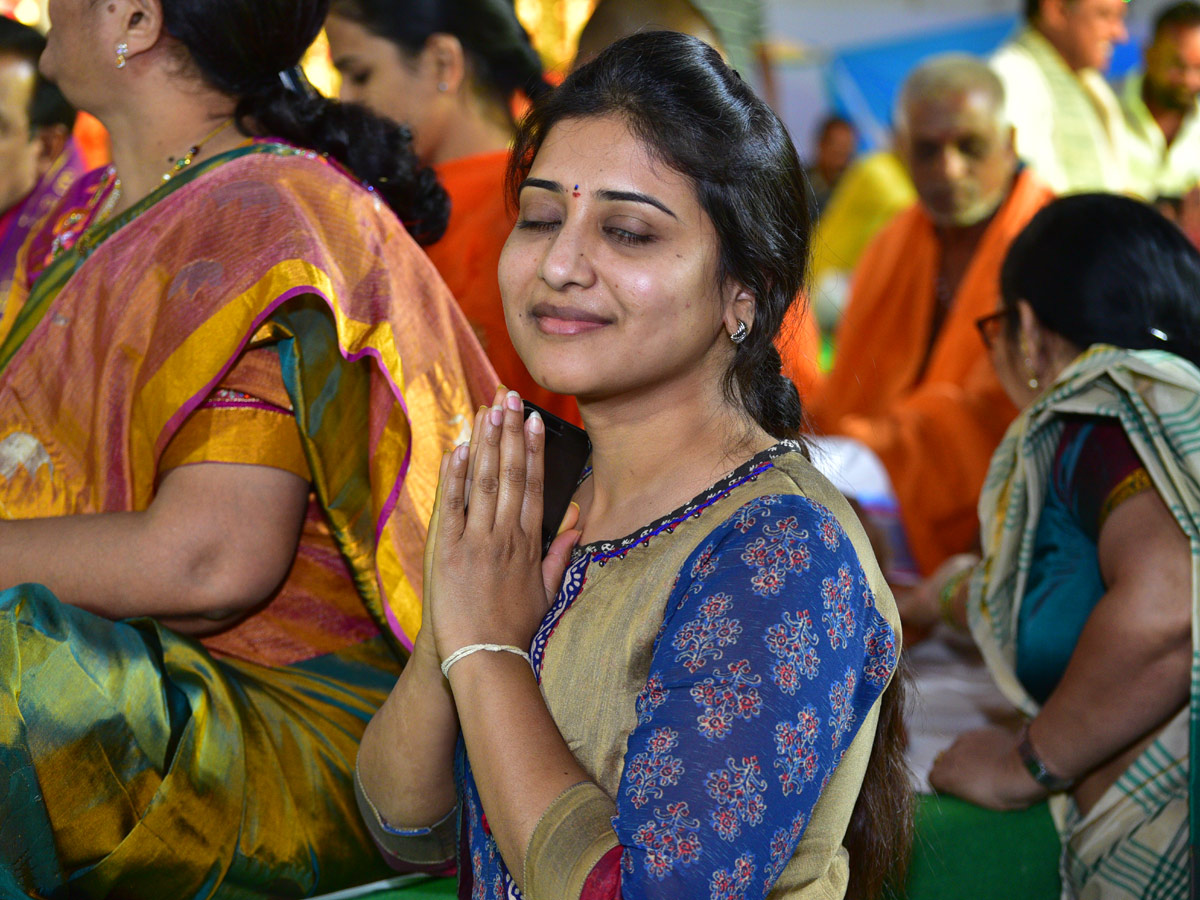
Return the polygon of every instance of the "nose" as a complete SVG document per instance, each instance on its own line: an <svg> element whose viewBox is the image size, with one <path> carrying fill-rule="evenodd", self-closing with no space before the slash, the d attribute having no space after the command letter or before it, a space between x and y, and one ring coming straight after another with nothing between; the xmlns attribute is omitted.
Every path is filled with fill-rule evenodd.
<svg viewBox="0 0 1200 900"><path fill-rule="evenodd" d="M955 182L965 177L968 172L968 165L962 153L952 146L943 149L940 158L940 167L946 180L950 182Z"/></svg>
<svg viewBox="0 0 1200 900"><path fill-rule="evenodd" d="M1111 41L1116 44L1125 43L1128 39L1128 30L1124 19L1118 19L1114 23Z"/></svg>
<svg viewBox="0 0 1200 900"><path fill-rule="evenodd" d="M591 248L587 231L581 222L568 219L553 233L547 244L538 272L539 278L554 290L560 291L572 286L588 287L596 280L590 257Z"/></svg>

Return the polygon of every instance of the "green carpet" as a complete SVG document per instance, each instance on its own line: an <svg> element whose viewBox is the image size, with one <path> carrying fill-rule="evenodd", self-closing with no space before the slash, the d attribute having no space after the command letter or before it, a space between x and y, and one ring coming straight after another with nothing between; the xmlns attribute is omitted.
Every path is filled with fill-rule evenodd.
<svg viewBox="0 0 1200 900"><path fill-rule="evenodd" d="M1059 842L1046 803L1024 811L1004 813L989 811L953 797L922 795L918 801L914 845L906 891L893 900L1058 900L1060 893L1058 869ZM352 900L359 897L374 900L452 900L456 895L454 878L431 879L409 876L404 885L376 885L327 896L326 900Z"/></svg>
<svg viewBox="0 0 1200 900"><path fill-rule="evenodd" d="M918 804L913 852L904 899L912 900L1058 900L1060 893L1058 866L1060 842L1045 802L1022 812L993 812L950 796L921 795Z"/></svg>

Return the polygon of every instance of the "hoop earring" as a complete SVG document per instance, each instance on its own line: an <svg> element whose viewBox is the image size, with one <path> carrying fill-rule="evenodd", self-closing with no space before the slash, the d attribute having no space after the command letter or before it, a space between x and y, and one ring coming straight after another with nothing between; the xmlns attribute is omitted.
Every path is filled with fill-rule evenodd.
<svg viewBox="0 0 1200 900"><path fill-rule="evenodd" d="M738 320L738 327L733 333L729 335L730 340L736 345L742 344L746 339L749 333L749 328L745 322Z"/></svg>
<svg viewBox="0 0 1200 900"><path fill-rule="evenodd" d="M116 69L124 69L127 64L127 55L129 51L127 43L123 41L116 46Z"/></svg>

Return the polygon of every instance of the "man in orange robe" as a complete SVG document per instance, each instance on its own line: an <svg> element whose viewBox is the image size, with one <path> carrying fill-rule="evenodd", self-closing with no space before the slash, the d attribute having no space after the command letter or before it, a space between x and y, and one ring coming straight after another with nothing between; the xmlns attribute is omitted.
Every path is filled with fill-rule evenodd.
<svg viewBox="0 0 1200 900"><path fill-rule="evenodd" d="M992 453L1016 412L998 381L973 323L998 308L999 271L1010 242L1036 212L1052 198L1051 191L1020 167L1014 150L1013 128L1005 121L1003 87L982 62L965 55L950 55L922 64L905 82L897 109L897 145L916 186L919 202L898 215L870 244L856 270L848 308L838 333L838 354L833 370L808 407L818 431L854 438L876 454L890 477L910 550L920 572L927 575L952 554L973 548L978 536L977 501Z"/></svg>

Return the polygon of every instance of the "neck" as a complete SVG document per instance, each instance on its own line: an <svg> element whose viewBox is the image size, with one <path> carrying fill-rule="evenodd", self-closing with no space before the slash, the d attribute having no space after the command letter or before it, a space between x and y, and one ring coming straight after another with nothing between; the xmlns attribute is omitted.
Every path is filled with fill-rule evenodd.
<svg viewBox="0 0 1200 900"><path fill-rule="evenodd" d="M158 98L158 102L134 103L104 116L102 121L111 136L113 164L121 180L122 194L114 212L121 212L133 206L162 184L164 175L173 170L175 161L183 158L193 146L205 141L193 158L192 164L237 146L245 139L232 124L206 141L209 135L232 116L233 104L230 99L214 92L185 94L177 92L177 96Z"/></svg>
<svg viewBox="0 0 1200 900"><path fill-rule="evenodd" d="M512 139L512 124L508 117L467 92L459 98L460 112L446 132L445 137L432 152L429 163L435 165L474 155L508 149Z"/></svg>
<svg viewBox="0 0 1200 900"><path fill-rule="evenodd" d="M585 501L584 542L619 538L686 503L731 470L776 441L722 397L716 380L710 392L696 391L694 381L647 392L631 399L627 396L591 402L582 399L579 405L593 443L590 497Z"/></svg>
<svg viewBox="0 0 1200 900"><path fill-rule="evenodd" d="M1186 111L1162 102L1159 94L1152 87L1148 79L1144 79L1142 86L1142 98L1149 112L1170 146L1181 126Z"/></svg>
<svg viewBox="0 0 1200 900"><path fill-rule="evenodd" d="M1074 72L1078 72L1086 68L1074 58L1069 44L1063 36L1046 27L1039 21L1034 23L1034 27L1054 48L1066 66Z"/></svg>
<svg viewBox="0 0 1200 900"><path fill-rule="evenodd" d="M989 227L995 213L980 222L967 226L937 226L936 231L938 239L942 246L944 251L960 250L973 252Z"/></svg>

